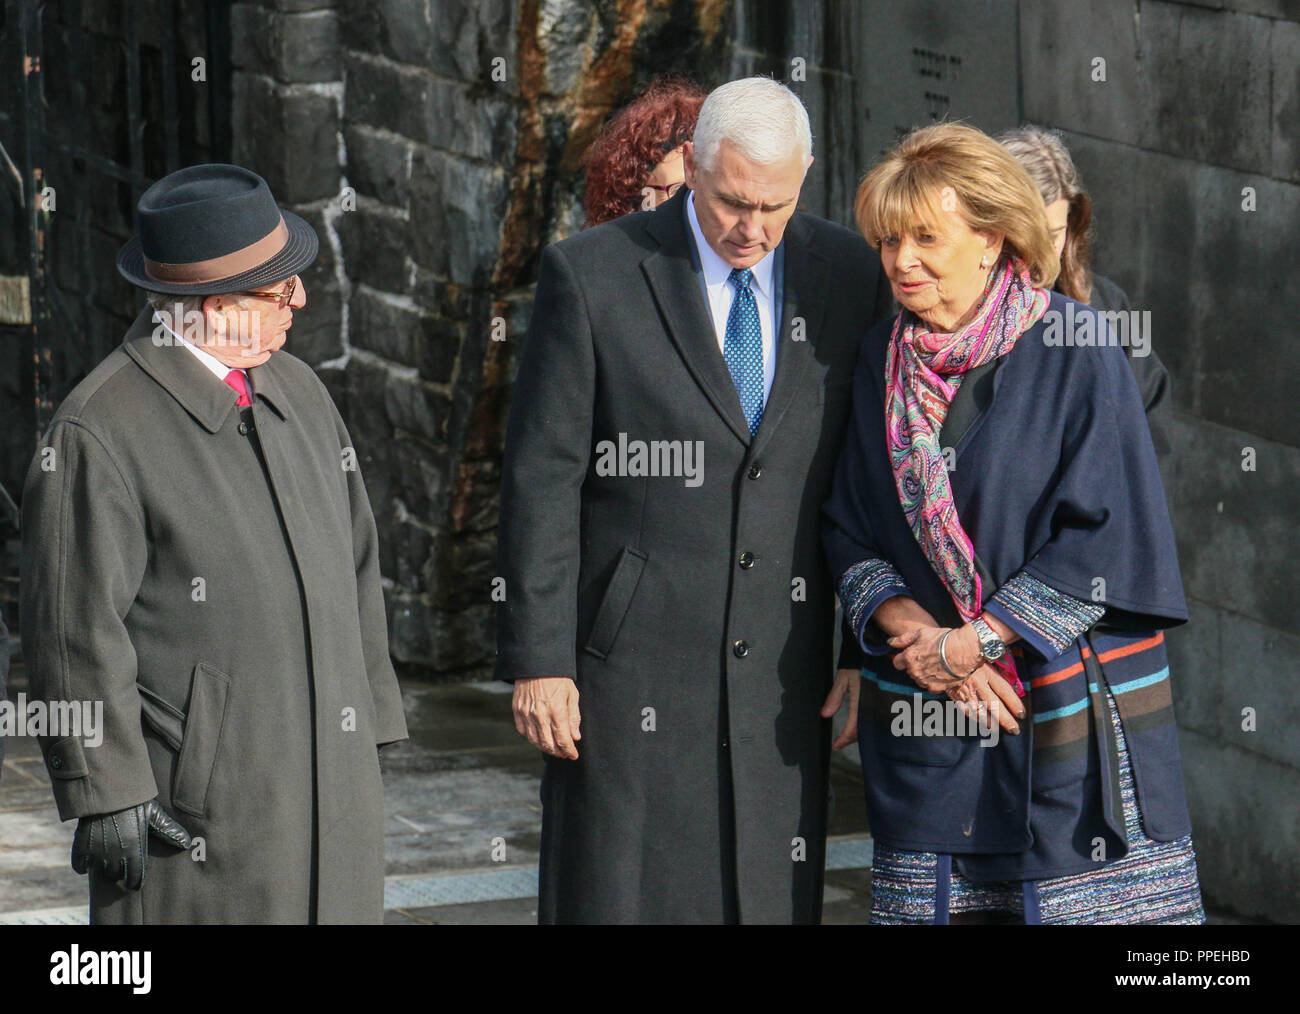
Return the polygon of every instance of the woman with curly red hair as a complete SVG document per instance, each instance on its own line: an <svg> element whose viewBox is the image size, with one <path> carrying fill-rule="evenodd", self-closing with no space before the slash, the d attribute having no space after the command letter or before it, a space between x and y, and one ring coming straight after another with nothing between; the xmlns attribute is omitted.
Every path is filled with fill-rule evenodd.
<svg viewBox="0 0 1300 1014"><path fill-rule="evenodd" d="M602 131L586 155L586 185L584 205L588 226L597 225L637 210L650 210L671 197L684 183L682 144L691 139L705 94L689 82L676 79L662 79L653 83L639 98L616 115Z"/></svg>

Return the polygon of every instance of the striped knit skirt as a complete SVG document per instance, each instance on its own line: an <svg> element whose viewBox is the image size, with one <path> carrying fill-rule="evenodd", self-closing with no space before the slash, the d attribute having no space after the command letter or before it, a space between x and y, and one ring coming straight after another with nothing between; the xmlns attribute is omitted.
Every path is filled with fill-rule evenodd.
<svg viewBox="0 0 1300 1014"><path fill-rule="evenodd" d="M1113 698L1107 690L1107 701L1119 746L1119 773L1129 850L1126 856L1097 870L1037 881L1038 917L1043 924L1197 924L1205 921L1191 836L1171 842L1156 842L1144 837L1126 743ZM871 924L927 924L935 922L938 871L950 865L935 853L896 850L878 844L874 850ZM980 911L1024 912L1026 905L1025 885L1021 881L972 882L952 864L948 912L953 914Z"/></svg>

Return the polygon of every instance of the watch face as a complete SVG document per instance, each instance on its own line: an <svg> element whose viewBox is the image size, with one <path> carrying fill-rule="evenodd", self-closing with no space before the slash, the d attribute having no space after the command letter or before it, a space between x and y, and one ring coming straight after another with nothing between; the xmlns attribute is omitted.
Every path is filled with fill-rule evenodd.
<svg viewBox="0 0 1300 1014"><path fill-rule="evenodd" d="M973 624L979 639L981 654L986 660L995 661L1001 658L1005 652L1005 645L993 630L981 619L977 619Z"/></svg>

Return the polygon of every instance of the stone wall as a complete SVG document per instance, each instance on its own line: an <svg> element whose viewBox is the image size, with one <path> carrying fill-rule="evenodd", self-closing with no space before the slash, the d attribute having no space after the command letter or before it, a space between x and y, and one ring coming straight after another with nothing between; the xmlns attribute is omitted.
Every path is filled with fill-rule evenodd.
<svg viewBox="0 0 1300 1014"><path fill-rule="evenodd" d="M1097 264L1128 291L1137 307L1151 309L1155 346L1171 370L1175 411L1173 469L1166 475L1192 623L1169 634L1186 778L1206 894L1247 916L1300 921L1300 733L1300 701L1289 690L1300 678L1296 512L1300 496L1300 405L1290 380L1300 371L1300 345L1293 336L1300 295L1292 280L1300 253L1300 3L1284 0L1204 4L1114 0L1082 7L1061 1L1021 4L1021 65L1025 116L1063 129L1097 207ZM1107 81L1091 81L1090 61L1099 56L1107 60Z"/></svg>

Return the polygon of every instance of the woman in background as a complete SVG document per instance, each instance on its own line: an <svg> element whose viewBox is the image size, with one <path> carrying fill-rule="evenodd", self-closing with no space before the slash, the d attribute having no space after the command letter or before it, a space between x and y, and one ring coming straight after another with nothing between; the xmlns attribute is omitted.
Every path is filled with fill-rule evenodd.
<svg viewBox="0 0 1300 1014"><path fill-rule="evenodd" d="M1083 188L1079 172L1059 135L1031 124L999 134L997 140L1004 145L1024 168L1042 196L1045 205L1050 233L1061 265L1054 290L1103 312L1130 312L1132 308L1128 295L1115 282L1091 271L1090 254L1091 198ZM1146 356L1134 356L1130 345L1125 350L1135 374L1150 423L1154 410L1166 401L1169 390L1169 372L1150 345ZM1162 437L1153 431L1158 457L1164 452Z"/></svg>
<svg viewBox="0 0 1300 1014"><path fill-rule="evenodd" d="M649 210L669 199L684 183L682 145L692 137L705 94L690 83L675 79L661 79L652 84L641 96L615 116L601 132L586 156L586 188L583 202L588 226L598 225L634 211Z"/></svg>

